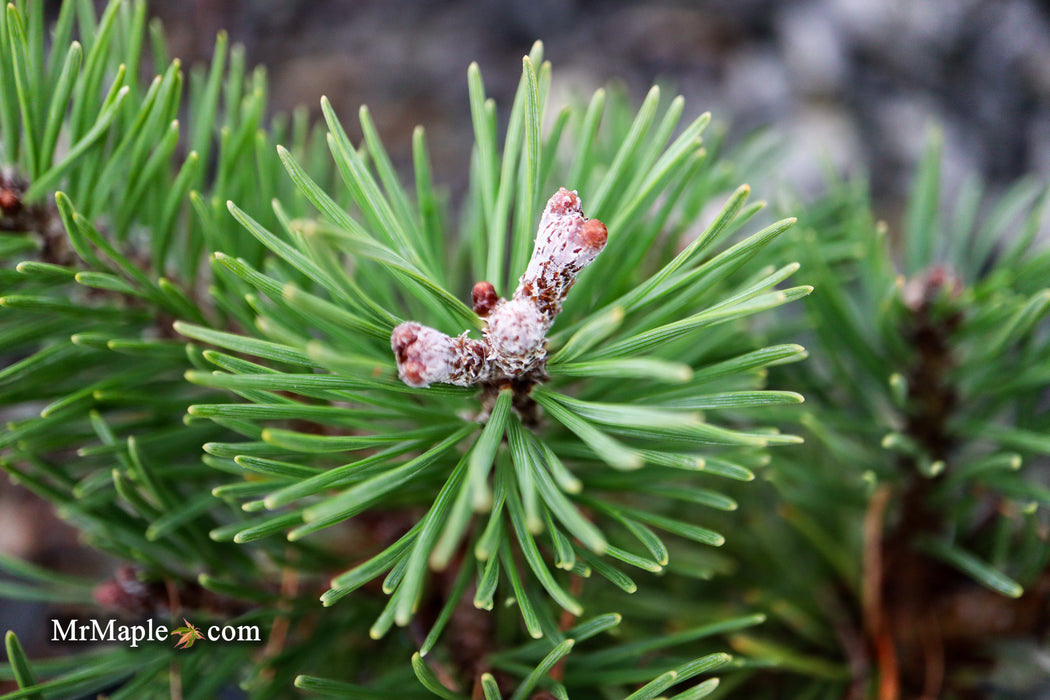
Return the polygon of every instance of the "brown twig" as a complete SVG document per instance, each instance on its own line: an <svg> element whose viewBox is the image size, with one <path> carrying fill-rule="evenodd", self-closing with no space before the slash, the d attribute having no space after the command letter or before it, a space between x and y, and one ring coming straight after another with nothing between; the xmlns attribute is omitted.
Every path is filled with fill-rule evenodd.
<svg viewBox="0 0 1050 700"><path fill-rule="evenodd" d="M482 677L482 672L475 675L471 696L471 700L485 700L484 689L481 679Z"/></svg>
<svg viewBox="0 0 1050 700"><path fill-rule="evenodd" d="M922 700L935 700L940 696L945 674L945 654L944 641L937 614L931 613L925 615L920 628L920 639L922 644L925 663L924 676L924 686Z"/></svg>
<svg viewBox="0 0 1050 700"><path fill-rule="evenodd" d="M896 700L904 693L916 696L942 684L944 663L943 644L936 621L935 602L949 581L944 567L913 549L915 537L923 533L938 535L944 527L943 516L930 507L929 494L937 478L921 477L921 464L916 456L902 455L899 462L904 479L892 497L889 485L872 499L865 525L865 622L873 640L880 673L879 700ZM908 391L904 433L919 446L929 460L948 462L956 444L948 424L958 404L958 395L947 375L955 363L951 337L962 321L962 312L940 309L942 300L959 295L961 284L949 269L937 266L907 283L902 296L911 313L905 332L916 351L916 359L908 373ZM891 499L900 504L895 525L891 533L884 533L886 506Z"/></svg>
<svg viewBox="0 0 1050 700"><path fill-rule="evenodd" d="M900 689L899 670L893 637L888 627L878 632L875 641L877 665L880 670L879 683L879 700L900 700Z"/></svg>
<svg viewBox="0 0 1050 700"><path fill-rule="evenodd" d="M169 689L172 700L182 700L181 666L177 661L173 660L169 665ZM165 577L164 584L168 597L168 604L172 614L173 618L177 618L180 613L181 608L179 592L176 584L172 579Z"/></svg>
<svg viewBox="0 0 1050 700"><path fill-rule="evenodd" d="M277 607L280 612L274 619L269 638L261 656L267 662L274 659L281 651L286 643L291 626L290 612L293 600L297 596L299 588L299 576L297 570L290 566L284 566L281 573L280 598ZM274 677L275 671L273 667L269 666L261 673L262 678L269 680ZM298 556L298 551L294 549L287 549L286 553L289 561L294 562Z"/></svg>
<svg viewBox="0 0 1050 700"><path fill-rule="evenodd" d="M181 604L179 590L174 580L166 576L164 580L164 585L167 593L169 609L173 618L178 618L181 614Z"/></svg>
<svg viewBox="0 0 1050 700"><path fill-rule="evenodd" d="M882 561L883 533L885 514L892 492L888 485L881 485L871 497L864 521L863 577L862 584L862 604L864 624L868 633L872 635L884 625L882 605L883 565Z"/></svg>
<svg viewBox="0 0 1050 700"><path fill-rule="evenodd" d="M862 611L865 630L874 643L879 674L879 700L896 700L899 696L899 669L891 630L883 612L883 592L884 582L883 559L883 532L886 509L892 494L891 488L885 484L876 490L871 499L864 520L863 576L862 583Z"/></svg>
<svg viewBox="0 0 1050 700"><path fill-rule="evenodd" d="M172 700L182 700L181 668L178 662L172 661L169 667L169 687L170 695Z"/></svg>

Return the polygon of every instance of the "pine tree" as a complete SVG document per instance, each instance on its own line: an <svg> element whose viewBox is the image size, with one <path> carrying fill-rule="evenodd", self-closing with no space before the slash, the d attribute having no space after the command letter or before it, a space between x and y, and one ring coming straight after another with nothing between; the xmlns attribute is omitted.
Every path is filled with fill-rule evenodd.
<svg viewBox="0 0 1050 700"><path fill-rule="evenodd" d="M936 145L924 162L901 236L873 218L863 181L833 182L818 202L794 202L779 220L741 184L748 154L704 141L709 115L681 124L685 103L652 89L637 112L616 89L564 110L543 130L553 71L538 42L526 58L505 131L476 64L467 73L475 140L468 193L455 203L431 171L424 129L414 132L412 173L396 171L366 107L357 115L363 141L355 145L327 99L318 125L305 112L268 117L264 71L247 72L243 51L219 35L211 65L183 71L142 0L112 0L98 17L89 2L63 2L54 28L46 27L43 3L24 0L0 13L0 411L0 464L13 480L44 498L95 547L120 563L108 581L66 576L0 555L3 597L48 602L68 615L167 623L171 643L116 644L34 662L9 632L3 674L22 697L211 698L234 686L248 697L450 698L867 697L977 697L997 658L993 643L1010 638L1039 644L1048 595L1046 487L1039 484L1040 455L1050 452L1046 411L1049 253L1037 244L1043 190L1023 181L982 221L979 186L962 193L950 219L941 218ZM260 643L218 643L202 633L212 624L263 629ZM975 606L1007 625L965 614Z"/></svg>

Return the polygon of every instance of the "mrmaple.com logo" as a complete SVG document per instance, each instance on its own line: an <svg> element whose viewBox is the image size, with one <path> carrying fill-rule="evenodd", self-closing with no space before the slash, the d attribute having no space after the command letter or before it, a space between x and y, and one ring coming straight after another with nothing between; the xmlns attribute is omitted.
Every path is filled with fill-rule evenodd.
<svg viewBox="0 0 1050 700"><path fill-rule="evenodd" d="M116 642L125 643L133 649L143 642L161 642L173 639L177 648L190 648L196 641L257 643L261 641L261 631L259 625L213 625L203 628L197 627L184 618L183 625L173 629L149 619L143 624L131 625L119 624L114 620L102 621L95 619L81 620L75 618L67 621L51 620L52 628L51 641L76 643L91 642Z"/></svg>

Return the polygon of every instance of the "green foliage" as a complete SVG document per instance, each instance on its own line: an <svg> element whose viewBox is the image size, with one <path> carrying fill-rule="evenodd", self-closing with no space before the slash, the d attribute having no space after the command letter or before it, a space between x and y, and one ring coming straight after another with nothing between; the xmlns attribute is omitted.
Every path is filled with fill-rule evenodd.
<svg viewBox="0 0 1050 700"><path fill-rule="evenodd" d="M940 198L939 135L932 134L899 235L872 215L864 183L833 181L825 198L809 207L798 228L779 242L800 257L801 277L817 290L804 303L806 314L767 331L772 339L803 342L821 360L774 369L771 381L804 393L807 403L799 425L807 443L777 456L766 474L771 487L763 495L769 505L750 514L747 531L731 539L732 555L739 557L756 589L761 606L773 619L760 643L802 645L816 664L808 673L818 679L825 664L856 664L864 648L846 651L844 637L874 646L891 638L896 645L850 682L871 692L897 686L905 697L923 692L928 664L944 663L946 696L970 691L975 681L963 660L968 655L991 655L994 643L1004 638L1039 638L1030 621L999 629L983 626L972 614L973 606L1004 611L1043 604L1048 558L1045 506L1049 421L1045 408L1048 344L1046 317L1050 254L1034 241L1044 218L1045 188L1023 180L995 202L983 203L979 184L969 182L946 207ZM799 659L782 658L778 665L807 673ZM830 697L845 692L844 684L825 686ZM736 644L767 653L750 638ZM783 248L769 248L774 265ZM754 683L749 696L766 698ZM1015 606L996 597L1022 598Z"/></svg>
<svg viewBox="0 0 1050 700"><path fill-rule="evenodd" d="M327 99L317 129L303 112L267 119L265 74L246 71L243 51L219 36L211 65L182 72L141 0L112 0L99 17L89 2L65 2L49 35L41 3L25 0L0 15L0 418L0 466L125 566L108 582L69 578L0 556L3 596L142 615L143 609L172 623L261 624L267 645L201 643L101 649L48 661L31 662L11 634L1 675L22 689L3 697L210 697L234 685L252 698L315 696L366 698L701 698L741 689L746 697L775 697L782 679L798 695L841 697L845 688L912 687L909 664L859 666L841 632L874 646L897 632L884 614L894 597L893 576L978 584L1013 598L1046 576L1045 488L1019 470L1047 451L1047 252L1035 246L1043 195L1025 182L976 227L979 189L964 192L950 225L941 222L936 150L927 157L899 242L872 220L863 184L834 182L823 200L792 206L802 217L771 221L737 178L753 157L723 158L719 139L702 146L709 115L681 124L685 101L651 90L638 111L615 89L561 110L544 131L553 71L538 42L529 52L502 137L478 65L467 76L475 139L468 192L457 208L434 182L423 128L414 132L412 186L394 169L367 108L358 114L363 141L355 145ZM409 318L454 335L484 326L464 300L479 279L508 296L526 266L543 201L561 185L578 191L586 213L608 224L608 247L582 274L551 331L545 379L523 398L515 387L408 386L397 377L390 331ZM807 441L776 429L794 422ZM961 572L945 580L934 560Z"/></svg>

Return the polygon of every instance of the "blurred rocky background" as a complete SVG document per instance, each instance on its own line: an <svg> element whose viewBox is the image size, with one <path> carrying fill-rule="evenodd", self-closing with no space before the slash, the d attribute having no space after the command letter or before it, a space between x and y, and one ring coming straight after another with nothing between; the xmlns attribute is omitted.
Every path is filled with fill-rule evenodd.
<svg viewBox="0 0 1050 700"><path fill-rule="evenodd" d="M692 0L636 2L601 0L157 0L150 7L169 29L174 54L190 60L210 57L215 32L223 28L246 47L249 62L268 67L273 107L284 111L302 103L316 108L320 95L328 95L346 122L354 122L359 104L368 104L394 155L407 165L413 125L427 126L437 177L455 189L464 176L472 137L464 71L472 59L480 62L489 93L507 110L520 74L520 58L539 37L555 70L555 91L584 96L611 80L621 81L638 103L655 80L685 95L688 115L710 110L718 121L732 124L731 137L739 138L760 127L771 127L783 144L782 179L805 192L819 191L822 158L844 171L867 171L878 200L892 215L905 191L931 122L944 126L947 187L975 173L995 188L1027 173L1050 177L1050 3L1045 0Z"/></svg>

